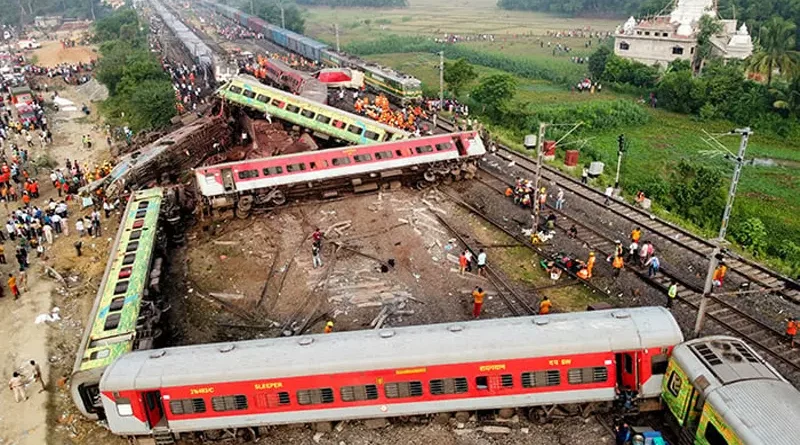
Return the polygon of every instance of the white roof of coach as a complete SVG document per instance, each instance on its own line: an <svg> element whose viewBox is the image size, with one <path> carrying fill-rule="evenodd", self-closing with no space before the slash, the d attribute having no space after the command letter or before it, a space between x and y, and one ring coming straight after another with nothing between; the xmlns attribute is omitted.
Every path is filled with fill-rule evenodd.
<svg viewBox="0 0 800 445"><path fill-rule="evenodd" d="M132 352L119 359L105 371L100 390L144 389L175 386L287 377L447 364L613 351L624 351L675 345L683 340L681 330L669 311L659 306L618 310L611 310L499 319L370 330L168 348L164 350Z"/></svg>

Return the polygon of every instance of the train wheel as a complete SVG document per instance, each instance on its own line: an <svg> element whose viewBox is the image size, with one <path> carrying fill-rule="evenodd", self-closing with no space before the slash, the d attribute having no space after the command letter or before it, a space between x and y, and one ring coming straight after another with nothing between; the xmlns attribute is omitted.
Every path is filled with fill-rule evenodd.
<svg viewBox="0 0 800 445"><path fill-rule="evenodd" d="M548 417L546 413L542 408L538 407L532 407L528 409L528 416L529 420L535 423L544 424L548 422Z"/></svg>
<svg viewBox="0 0 800 445"><path fill-rule="evenodd" d="M237 203L236 210L236 216L241 219L246 219L250 214L252 208L253 200L253 196L246 195L241 197Z"/></svg>
<svg viewBox="0 0 800 445"><path fill-rule="evenodd" d="M415 188L419 190L423 190L426 189L432 185L432 183L427 181L421 180L420 180L415 184Z"/></svg>
<svg viewBox="0 0 800 445"><path fill-rule="evenodd" d="M276 191L271 200L271 203L276 206L280 206L285 204L287 200L286 195L281 191Z"/></svg>
<svg viewBox="0 0 800 445"><path fill-rule="evenodd" d="M436 181L436 175L432 170L428 170L424 172L423 176L426 181L431 182L431 183Z"/></svg>

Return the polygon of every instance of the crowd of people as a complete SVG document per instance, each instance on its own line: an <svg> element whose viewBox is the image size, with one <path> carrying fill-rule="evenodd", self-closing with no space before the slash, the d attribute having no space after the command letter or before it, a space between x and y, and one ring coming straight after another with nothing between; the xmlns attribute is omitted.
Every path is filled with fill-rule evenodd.
<svg viewBox="0 0 800 445"><path fill-rule="evenodd" d="M396 110L392 110L388 99L382 94L375 97L371 104L368 96L359 97L355 98L354 107L357 114L364 115L375 121L414 133L418 136L421 131L420 124L421 119L427 119L427 113L419 106L407 106Z"/></svg>
<svg viewBox="0 0 800 445"><path fill-rule="evenodd" d="M25 70L32 75L37 76L45 76L50 79L57 78L61 78L67 85L81 85L91 80L96 63L93 59L85 63L65 63L59 64L53 67L45 67L34 65L26 65Z"/></svg>

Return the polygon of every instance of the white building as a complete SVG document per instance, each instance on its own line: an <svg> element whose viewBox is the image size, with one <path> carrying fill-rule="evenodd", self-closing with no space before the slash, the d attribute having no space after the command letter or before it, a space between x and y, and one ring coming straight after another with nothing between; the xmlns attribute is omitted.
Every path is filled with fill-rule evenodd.
<svg viewBox="0 0 800 445"><path fill-rule="evenodd" d="M692 60L696 49L700 18L705 15L717 17L716 0L675 0L675 4L669 14L638 20L632 17L616 30L614 54L650 65L658 64L664 66L676 59ZM726 59L745 59L752 53L753 47L751 38L744 23L737 31L736 20L720 20L723 26L722 32L712 38L713 53Z"/></svg>

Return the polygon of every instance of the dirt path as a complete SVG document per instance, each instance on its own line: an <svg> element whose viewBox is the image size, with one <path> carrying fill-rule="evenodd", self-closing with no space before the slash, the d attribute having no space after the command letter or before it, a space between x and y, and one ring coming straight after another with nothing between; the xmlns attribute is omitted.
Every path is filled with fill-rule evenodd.
<svg viewBox="0 0 800 445"><path fill-rule="evenodd" d="M51 379L50 358L61 364L73 362L74 350L65 356L48 343L48 337L64 335L64 320L58 322L58 329L47 325L34 323L37 315L50 312L53 304L53 295L57 285L51 279L39 276L43 269L34 252L29 255L32 266L28 272L29 289L18 301L14 301L6 284L8 273L17 271L13 255L15 244L7 240L4 244L8 265L0 265L0 285L5 291L5 297L0 300L0 376L5 384L16 370L29 378L32 370L27 363L32 359L41 365L46 381L51 380L47 393L40 393L38 383L29 384L26 389L29 400L16 404L12 392L4 385L0 399L0 445L41 445L47 443L48 396L60 399L66 394L65 389L55 387L54 382L63 372ZM31 160L45 153L63 167L65 159L78 160L85 166L109 157L102 128L96 123L97 115L95 107L73 87L66 87L59 95L75 102L79 110L83 101L92 108L92 114L87 118L79 111L48 114L48 119L54 134L54 144L43 149L37 143L31 151ZM73 230L70 237L59 237L50 253L52 258L58 254L60 261L78 262L71 248L75 235ZM33 205L44 206L51 197L56 198L56 192L49 182L49 171L41 170L38 177L41 184L41 198L31 201ZM63 313L71 327L74 320L81 320L67 335L79 336L86 313ZM92 151L82 148L81 137L90 133L95 142ZM82 213L74 200L69 206L70 224L74 224L74 216ZM0 207L0 220L3 231L6 214ZM97 260L104 262L105 252L97 252ZM95 261L94 255L87 255L85 261ZM90 242L87 251L93 251L94 242ZM12 211L17 205L13 203L8 206ZM87 313L90 306L84 305Z"/></svg>

